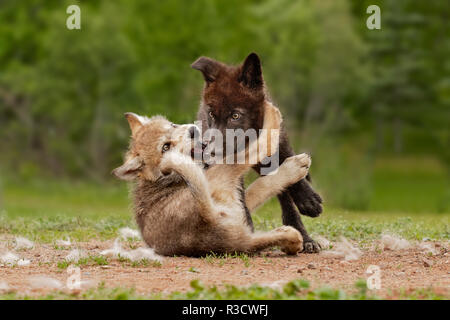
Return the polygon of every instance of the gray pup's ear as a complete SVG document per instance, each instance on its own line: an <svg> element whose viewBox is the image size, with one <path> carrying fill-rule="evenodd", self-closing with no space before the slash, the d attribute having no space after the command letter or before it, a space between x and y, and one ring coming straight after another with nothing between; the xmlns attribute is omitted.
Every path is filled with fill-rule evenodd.
<svg viewBox="0 0 450 320"><path fill-rule="evenodd" d="M262 71L260 59L256 53L252 53L247 56L241 68L241 72L239 76L238 81L244 85L252 89L257 89L262 88L263 82Z"/></svg>
<svg viewBox="0 0 450 320"><path fill-rule="evenodd" d="M128 122L132 133L132 136L135 137L137 130L143 126L148 120L146 117L143 117L131 112L128 112L124 114L124 115Z"/></svg>
<svg viewBox="0 0 450 320"><path fill-rule="evenodd" d="M127 160L123 165L113 170L112 173L114 175L118 178L122 180L131 181L136 179L139 175L144 164L142 160L139 156L137 156Z"/></svg>
<svg viewBox="0 0 450 320"><path fill-rule="evenodd" d="M221 67L220 63L210 58L206 57L200 57L193 63L191 65L192 68L201 71L203 75L206 82L211 82L215 81L219 73L220 67Z"/></svg>

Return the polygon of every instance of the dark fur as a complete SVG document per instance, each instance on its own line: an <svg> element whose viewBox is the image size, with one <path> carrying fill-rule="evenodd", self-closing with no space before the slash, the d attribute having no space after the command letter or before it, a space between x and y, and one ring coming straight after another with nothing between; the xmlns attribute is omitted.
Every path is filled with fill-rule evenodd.
<svg viewBox="0 0 450 320"><path fill-rule="evenodd" d="M238 66L229 66L207 57L201 57L192 64L193 68L202 72L205 82L197 118L202 121L203 128L214 128L220 130L225 136L225 129L261 129L263 118L263 102L269 99L265 89L260 60L256 53L251 53L242 64ZM282 209L282 218L285 225L292 226L301 232L304 240L304 247L306 252L319 252L319 246L308 234L294 205L294 203L302 214L312 217L318 217L322 211L322 199L312 188L308 182L303 179L278 196ZM279 155L280 165L287 158L294 154L283 127L280 136ZM231 119L231 114L238 112L242 115L237 121ZM259 173L260 166L253 168ZM248 213L248 220L251 225L251 218ZM213 112L213 117L210 116L209 112ZM308 174L307 179L311 180Z"/></svg>

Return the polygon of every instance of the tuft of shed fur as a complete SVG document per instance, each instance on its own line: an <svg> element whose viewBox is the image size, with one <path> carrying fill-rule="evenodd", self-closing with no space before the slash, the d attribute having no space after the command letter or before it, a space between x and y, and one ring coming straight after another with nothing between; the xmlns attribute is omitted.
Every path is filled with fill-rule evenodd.
<svg viewBox="0 0 450 320"><path fill-rule="evenodd" d="M15 238L15 246L16 250L26 249L30 249L34 247L34 243L28 239L23 237L18 236L18 237Z"/></svg>
<svg viewBox="0 0 450 320"><path fill-rule="evenodd" d="M69 252L69 253L65 258L66 261L71 262L77 262L81 259L87 257L87 254L83 251L78 249L74 249Z"/></svg>
<svg viewBox="0 0 450 320"><path fill-rule="evenodd" d="M156 254L152 248L139 248L132 250L127 250L121 247L121 243L118 237L114 242L113 246L109 249L103 250L100 254L117 259L122 258L128 259L132 261L137 261L146 260L162 262L162 257Z"/></svg>
<svg viewBox="0 0 450 320"><path fill-rule="evenodd" d="M126 240L127 239L141 239L141 235L139 231L137 230L132 229L128 227L123 228L119 229L119 233L121 237L122 238Z"/></svg>
<svg viewBox="0 0 450 320"><path fill-rule="evenodd" d="M411 247L411 245L409 241L405 239L403 239L397 236L387 234L383 234L381 238L381 242L383 245L385 250L400 250L407 249Z"/></svg>
<svg viewBox="0 0 450 320"><path fill-rule="evenodd" d="M333 245L333 249L331 250L321 251L321 255L329 257L343 258L346 261L358 260L361 256L362 255L362 251L351 243L344 237L341 237L339 242L334 243Z"/></svg>

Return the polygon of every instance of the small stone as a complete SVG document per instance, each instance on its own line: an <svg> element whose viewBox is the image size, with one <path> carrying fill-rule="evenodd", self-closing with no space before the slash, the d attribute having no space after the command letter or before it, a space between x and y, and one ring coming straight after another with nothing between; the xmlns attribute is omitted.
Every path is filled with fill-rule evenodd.
<svg viewBox="0 0 450 320"><path fill-rule="evenodd" d="M104 265L100 267L103 269L110 269L111 267L107 265Z"/></svg>
<svg viewBox="0 0 450 320"><path fill-rule="evenodd" d="M327 271L331 271L333 270L329 267L325 266L323 269Z"/></svg>
<svg viewBox="0 0 450 320"><path fill-rule="evenodd" d="M316 269L316 265L313 263L308 263L307 267L310 269Z"/></svg>
<svg viewBox="0 0 450 320"><path fill-rule="evenodd" d="M302 273L304 271L301 269L297 269L297 273Z"/></svg>
<svg viewBox="0 0 450 320"><path fill-rule="evenodd" d="M425 258L423 258L422 261L423 261L423 265L426 267L430 267L434 264L433 263L432 261Z"/></svg>
<svg viewBox="0 0 450 320"><path fill-rule="evenodd" d="M248 275L248 271L246 270L242 270L241 273L243 275Z"/></svg>

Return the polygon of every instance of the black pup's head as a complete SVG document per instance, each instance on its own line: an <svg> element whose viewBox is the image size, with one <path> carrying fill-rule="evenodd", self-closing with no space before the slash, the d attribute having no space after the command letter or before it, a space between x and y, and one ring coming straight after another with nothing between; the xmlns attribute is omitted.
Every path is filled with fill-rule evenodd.
<svg viewBox="0 0 450 320"><path fill-rule="evenodd" d="M198 117L202 122L204 133L207 128L216 129L221 132L225 143L226 129L241 129L246 132L249 129L261 129L263 125L265 92L260 59L256 53L250 53L243 63L237 66L230 66L206 57L199 57L191 66L195 69L201 71L205 80L205 84L202 95L202 99Z"/></svg>

